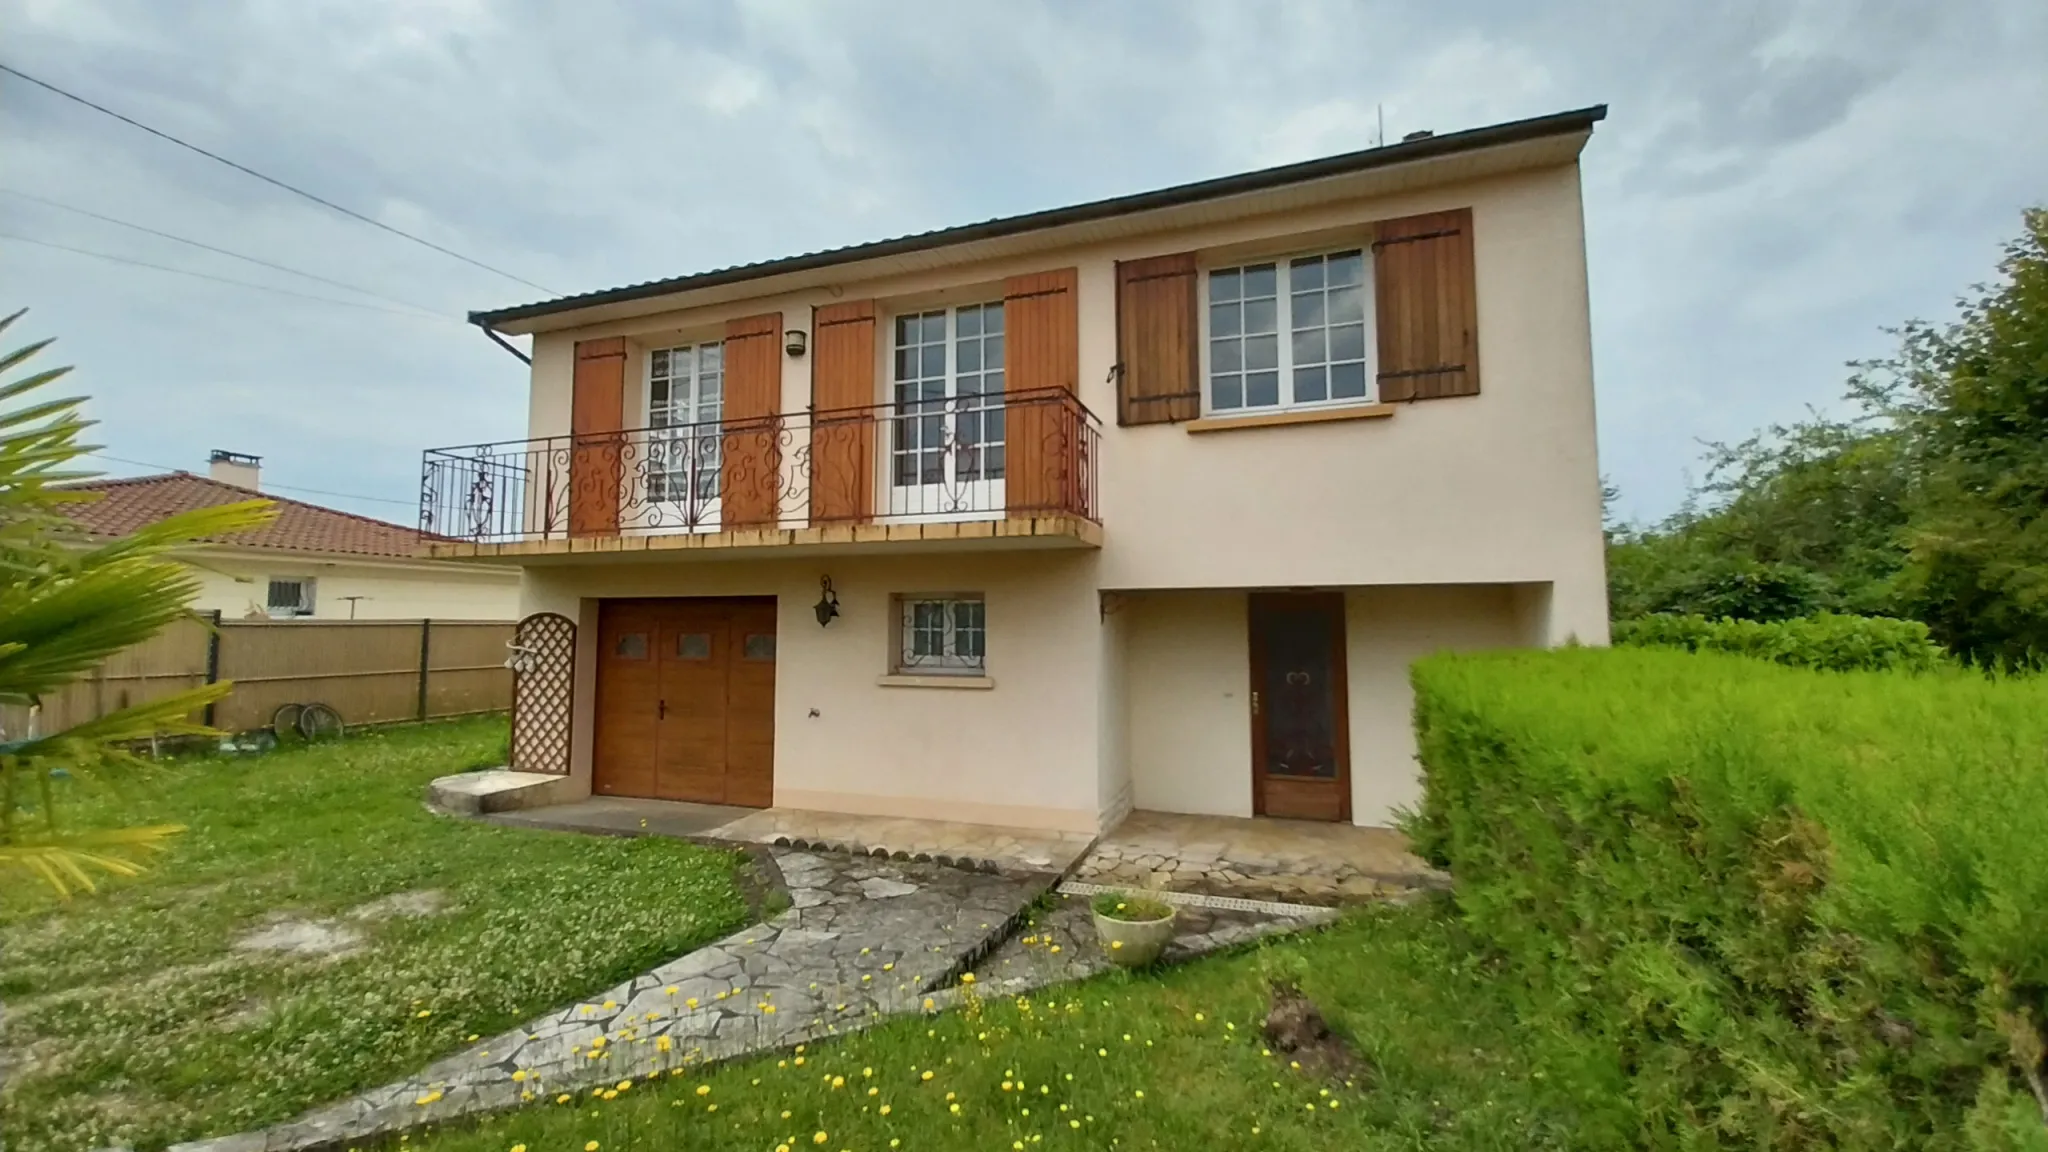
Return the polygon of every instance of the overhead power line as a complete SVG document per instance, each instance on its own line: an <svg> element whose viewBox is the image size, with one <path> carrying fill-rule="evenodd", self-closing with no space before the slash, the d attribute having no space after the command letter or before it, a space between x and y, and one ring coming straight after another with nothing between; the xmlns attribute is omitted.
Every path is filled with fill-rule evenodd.
<svg viewBox="0 0 2048 1152"><path fill-rule="evenodd" d="M379 305L301 292L253 282L208 274L28 237L0 231L0 238L98 259L308 300L414 318L457 324L464 323L453 317L430 312L383 307Z"/></svg>
<svg viewBox="0 0 2048 1152"><path fill-rule="evenodd" d="M26 200L254 264L319 282L430 314L439 314L433 307L413 303L358 286L152 228L10 188L0 187L0 192Z"/></svg>
<svg viewBox="0 0 2048 1152"><path fill-rule="evenodd" d="M398 236L473 266L552 295L553 290L408 232L404 231L184 140L0 62L0 70L188 150L351 218Z"/></svg>
<svg viewBox="0 0 2048 1152"><path fill-rule="evenodd" d="M369 496L266 482L265 488L258 491L277 490L315 494L338 498L408 506L412 506L417 502L390 498ZM101 452L91 452L86 455L112 462L154 469L165 472L175 472L183 470L166 465L117 457Z"/></svg>

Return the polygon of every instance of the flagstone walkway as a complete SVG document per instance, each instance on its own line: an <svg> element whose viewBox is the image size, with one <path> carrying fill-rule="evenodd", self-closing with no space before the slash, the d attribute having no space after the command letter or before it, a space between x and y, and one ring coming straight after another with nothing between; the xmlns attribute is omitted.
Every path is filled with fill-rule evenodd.
<svg viewBox="0 0 2048 1152"><path fill-rule="evenodd" d="M178 1145L171 1152L289 1152L347 1146L345 1142L623 1080L677 1073L687 1066L805 1042L863 1027L881 1017L939 1006L925 994L951 983L1009 936L1011 927L1056 878L1053 874L989 873L925 863L779 849L768 850L787 887L793 906L772 919L654 969L580 1003L485 1040L412 1076L265 1130Z"/></svg>

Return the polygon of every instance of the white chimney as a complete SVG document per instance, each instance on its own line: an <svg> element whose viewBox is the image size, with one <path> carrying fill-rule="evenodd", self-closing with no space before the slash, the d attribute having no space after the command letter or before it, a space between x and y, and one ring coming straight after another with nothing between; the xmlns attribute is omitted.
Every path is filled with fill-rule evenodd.
<svg viewBox="0 0 2048 1152"><path fill-rule="evenodd" d="M259 490L261 457L218 449L211 451L209 463L210 479L254 491Z"/></svg>

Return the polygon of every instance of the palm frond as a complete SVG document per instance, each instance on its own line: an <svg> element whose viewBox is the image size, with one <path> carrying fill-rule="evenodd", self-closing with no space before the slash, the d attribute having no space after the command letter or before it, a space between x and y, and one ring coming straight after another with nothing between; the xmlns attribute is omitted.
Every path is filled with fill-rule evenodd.
<svg viewBox="0 0 2048 1152"><path fill-rule="evenodd" d="M49 837L26 843L0 844L0 871L19 868L44 880L61 899L68 900L75 891L97 892L93 870L113 876L133 877L144 869L130 857L163 850L165 841L185 830L184 826L167 824L92 831Z"/></svg>

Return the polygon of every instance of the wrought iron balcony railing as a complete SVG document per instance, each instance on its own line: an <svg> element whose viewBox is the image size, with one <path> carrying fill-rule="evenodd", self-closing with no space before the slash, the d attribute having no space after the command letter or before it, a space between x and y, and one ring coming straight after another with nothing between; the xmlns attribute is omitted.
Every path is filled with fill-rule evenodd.
<svg viewBox="0 0 2048 1152"><path fill-rule="evenodd" d="M875 406L432 449L424 453L419 528L446 540L485 543L848 524L946 522L1064 514L1099 523L1096 486L1100 422L1064 388L907 401Z"/></svg>

